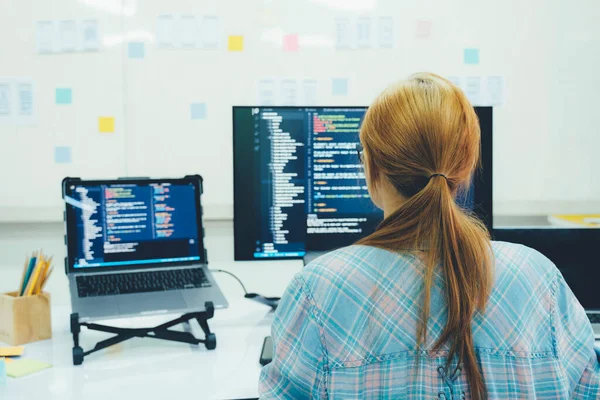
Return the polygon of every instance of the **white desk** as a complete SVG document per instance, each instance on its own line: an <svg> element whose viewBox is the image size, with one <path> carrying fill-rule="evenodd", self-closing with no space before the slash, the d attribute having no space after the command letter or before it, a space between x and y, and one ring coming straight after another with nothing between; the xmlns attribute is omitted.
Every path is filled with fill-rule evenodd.
<svg viewBox="0 0 600 400"><path fill-rule="evenodd" d="M151 399L172 399L183 398L206 399L232 399L258 397L257 387L260 371L259 358L264 337L269 335L272 316L267 307L243 298L243 292L239 284L228 275L215 273L215 277L230 303L230 308L216 311L209 324L217 339L217 349L208 352L202 344L196 346L147 338L135 338L86 357L82 366L73 367L71 351L73 345L69 324L70 307L67 278L59 271L50 279L47 290L52 294L52 307L53 339L26 345L25 357L52 363L52 368L21 379L9 379L6 386L0 386L0 399L88 400ZM243 281L248 290L268 296L280 296L291 279L302 267L301 261L232 262L233 241L230 223L208 223L207 244L211 269L224 269L234 273ZM64 253L61 232L56 235L51 229L48 237L0 234L0 254L18 251L18 259L34 248L44 246L45 251L59 259ZM0 263L0 291L12 290L15 283L19 282L22 262L6 264L6 260L17 259L9 256ZM121 326L152 326L168 320L173 316L161 316L109 322ZM82 328L81 344L85 351L109 335ZM197 337L204 337L200 329L194 321L191 325Z"/></svg>

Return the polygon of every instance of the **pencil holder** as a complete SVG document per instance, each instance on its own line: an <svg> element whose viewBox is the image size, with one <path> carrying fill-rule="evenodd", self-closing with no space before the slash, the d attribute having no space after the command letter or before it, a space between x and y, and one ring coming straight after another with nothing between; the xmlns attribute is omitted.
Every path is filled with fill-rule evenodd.
<svg viewBox="0 0 600 400"><path fill-rule="evenodd" d="M51 319L50 294L46 292L37 295L25 296L17 296L17 292L9 292L0 295L0 342L5 342L11 345L19 345L51 338Z"/></svg>

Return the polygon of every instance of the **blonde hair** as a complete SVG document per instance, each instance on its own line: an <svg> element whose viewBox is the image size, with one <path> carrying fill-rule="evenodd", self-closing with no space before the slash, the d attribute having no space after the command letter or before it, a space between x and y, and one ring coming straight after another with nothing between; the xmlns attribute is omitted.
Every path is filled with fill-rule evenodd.
<svg viewBox="0 0 600 400"><path fill-rule="evenodd" d="M431 350L435 352L448 342L450 348L446 366L447 370L456 356L468 378L472 399L486 399L485 384L477 363L472 334L471 323L475 311L484 309L491 290L493 265L489 234L483 223L457 205L455 199L459 191L468 189L473 173L479 164L480 148L480 130L477 115L462 91L446 79L431 73L419 73L383 92L369 108L361 128L360 139L364 150L366 171L372 183L385 179L408 201L383 221L375 233L361 240L360 244L396 251L411 249L426 249L423 303L420 322L417 328L417 341L419 346L426 342L432 281L434 269L441 265L445 281L448 315L446 325Z"/></svg>

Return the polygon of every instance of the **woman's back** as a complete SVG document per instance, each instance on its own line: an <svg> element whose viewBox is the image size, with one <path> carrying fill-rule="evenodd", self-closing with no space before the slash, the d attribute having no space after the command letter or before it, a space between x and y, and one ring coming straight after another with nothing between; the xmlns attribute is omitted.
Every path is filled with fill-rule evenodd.
<svg viewBox="0 0 600 400"><path fill-rule="evenodd" d="M454 363L446 370L448 343L435 353L430 352L445 326L447 317L446 288L439 268L434 271L426 343L419 348L416 333L423 295L423 258L420 252L400 254L368 246L352 246L328 254L309 265L295 279L284 296L273 325L274 342L278 344L272 364L264 368L261 380L261 396L265 398L432 398L453 399L470 398L467 375ZM593 350L594 336L586 315L554 265L542 255L526 247L493 241L492 247L495 261L493 286L485 311L475 313L472 322L473 342L489 398L600 398L600 369Z"/></svg>

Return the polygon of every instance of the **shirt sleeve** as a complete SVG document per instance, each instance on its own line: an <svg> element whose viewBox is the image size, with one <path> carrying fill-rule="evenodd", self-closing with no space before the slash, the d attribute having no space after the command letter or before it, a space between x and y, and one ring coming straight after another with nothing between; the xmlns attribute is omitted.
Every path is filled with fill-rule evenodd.
<svg viewBox="0 0 600 400"><path fill-rule="evenodd" d="M282 297L276 310L272 327L273 349L273 361L262 369L260 380L259 391L261 399L309 399L325 397L325 384L324 379L326 358L325 349L322 343L320 325L316 319L314 303L305 289L304 282L301 277L297 276L293 280Z"/></svg>
<svg viewBox="0 0 600 400"><path fill-rule="evenodd" d="M573 399L600 399L600 368L594 348L594 332L583 308L576 298L560 273L557 277L556 296L556 308L557 312L555 325L556 343L559 360L565 372L570 386Z"/></svg>

